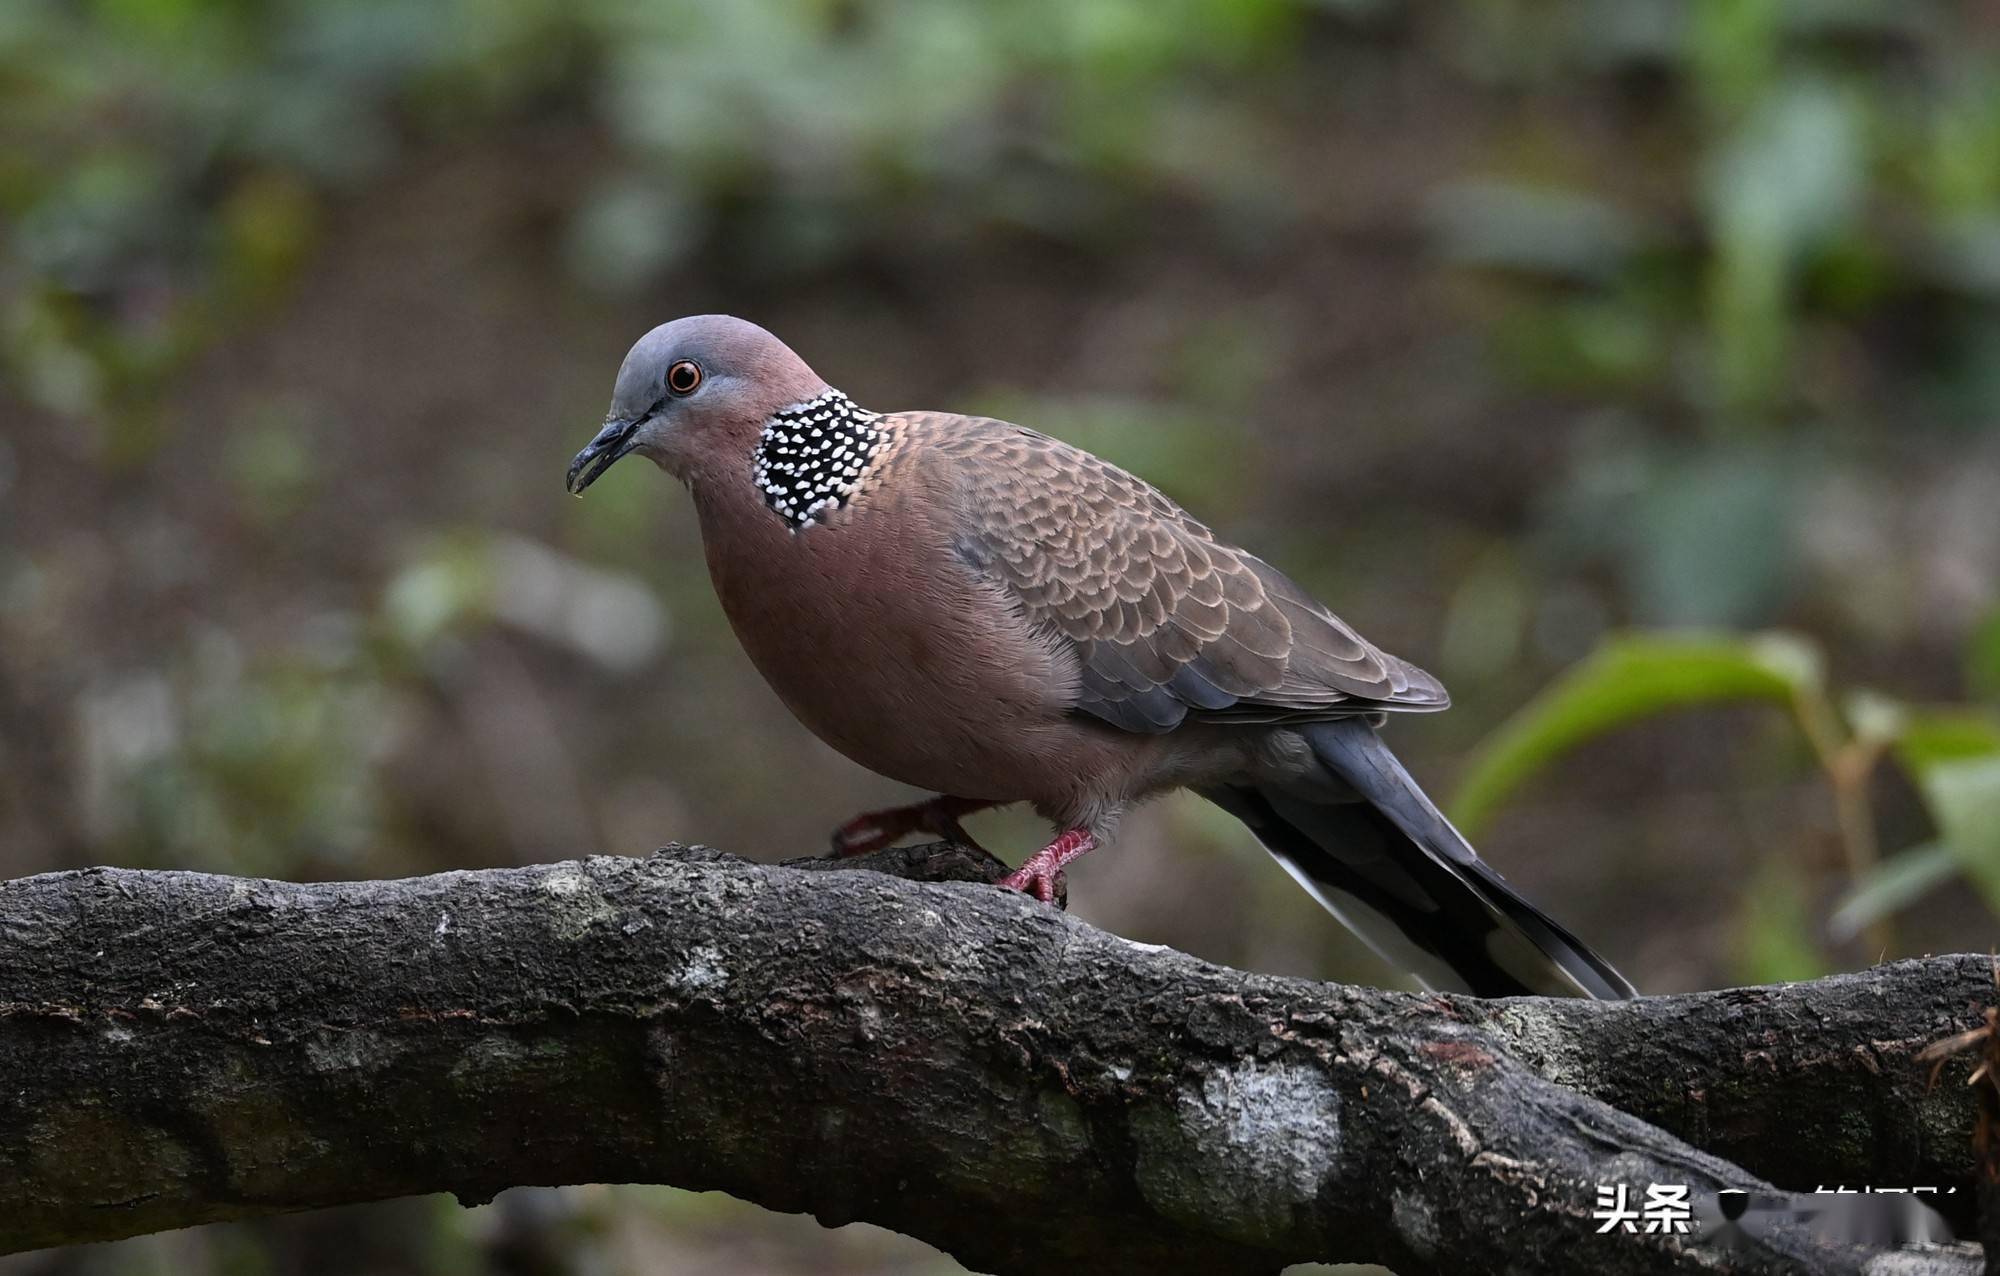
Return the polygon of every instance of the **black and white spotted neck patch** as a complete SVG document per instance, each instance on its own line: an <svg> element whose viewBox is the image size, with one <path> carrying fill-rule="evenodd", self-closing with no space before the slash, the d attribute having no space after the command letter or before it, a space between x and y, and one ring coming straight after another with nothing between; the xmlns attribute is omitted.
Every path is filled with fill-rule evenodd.
<svg viewBox="0 0 2000 1276"><path fill-rule="evenodd" d="M880 414L860 408L838 390L828 389L813 399L779 410L765 423L753 455L753 480L766 503L795 533L816 522L823 513L848 505L873 459L888 441L887 432L879 428Z"/></svg>

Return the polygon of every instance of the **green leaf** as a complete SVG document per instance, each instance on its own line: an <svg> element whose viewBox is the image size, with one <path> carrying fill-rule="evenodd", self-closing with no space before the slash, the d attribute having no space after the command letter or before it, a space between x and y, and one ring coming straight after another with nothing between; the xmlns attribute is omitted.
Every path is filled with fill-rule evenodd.
<svg viewBox="0 0 2000 1276"><path fill-rule="evenodd" d="M1926 709L1910 712L1896 737L1896 750L1899 761L1920 783L1927 770L1942 763L2000 756L2000 719L1979 710L1945 709Z"/></svg>
<svg viewBox="0 0 2000 1276"><path fill-rule="evenodd" d="M1795 636L1774 633L1747 637L1694 634L1633 634L1612 638L1502 725L1481 747L1449 806L1453 818L1469 835L1482 826L1508 794L1560 756L1602 734L1655 715L1701 705L1748 701L1788 704L1800 693L1818 691L1824 674L1817 648Z"/></svg>
<svg viewBox="0 0 2000 1276"><path fill-rule="evenodd" d="M1939 828L1940 836L1968 876L1981 888L1993 910L2000 911L2000 753L1984 757L1958 759L1933 763L1918 775L1919 786Z"/></svg>
<svg viewBox="0 0 2000 1276"><path fill-rule="evenodd" d="M1851 940L1872 924L1903 909L1958 874L1962 866L1953 848L1941 841L1931 841L1906 850L1878 863L1844 895L1837 905L1827 927L1832 938L1838 942Z"/></svg>

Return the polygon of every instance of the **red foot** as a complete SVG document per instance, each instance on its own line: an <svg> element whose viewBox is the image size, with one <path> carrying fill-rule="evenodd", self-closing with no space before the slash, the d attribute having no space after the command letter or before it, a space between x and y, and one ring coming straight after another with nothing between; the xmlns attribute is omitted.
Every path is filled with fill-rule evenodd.
<svg viewBox="0 0 2000 1276"><path fill-rule="evenodd" d="M1044 903L1052 903L1066 864L1095 848L1097 844L1093 835L1087 830L1079 828L1065 831L1047 846L1032 856L1015 872L1000 880L997 884L1030 894Z"/></svg>
<svg viewBox="0 0 2000 1276"><path fill-rule="evenodd" d="M1000 804L993 801L941 796L919 804L864 813L843 825L832 834L833 855L840 857L859 855L887 847L905 835L922 831L976 849L984 849L960 826L959 817Z"/></svg>

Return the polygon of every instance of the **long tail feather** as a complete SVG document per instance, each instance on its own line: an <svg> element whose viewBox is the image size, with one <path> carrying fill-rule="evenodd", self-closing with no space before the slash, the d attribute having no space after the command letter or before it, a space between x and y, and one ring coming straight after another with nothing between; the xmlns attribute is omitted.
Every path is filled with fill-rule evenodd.
<svg viewBox="0 0 2000 1276"><path fill-rule="evenodd" d="M1536 994L1618 999L1637 995L1627 980L1573 935L1519 895L1470 846L1421 790L1368 722L1358 718L1311 724L1300 728L1320 763L1356 795L1352 802L1315 801L1276 787L1233 786L1211 790L1205 795L1240 818L1305 889L1384 958L1415 974L1430 988L1494 996Z"/></svg>

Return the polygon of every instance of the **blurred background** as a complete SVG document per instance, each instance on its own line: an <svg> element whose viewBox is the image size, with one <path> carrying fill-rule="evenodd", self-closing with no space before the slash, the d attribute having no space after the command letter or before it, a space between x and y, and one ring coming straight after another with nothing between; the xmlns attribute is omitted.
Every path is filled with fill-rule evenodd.
<svg viewBox="0 0 2000 1276"><path fill-rule="evenodd" d="M1392 725L1393 743L1502 870L1652 992L1809 976L1899 955L1993 946L2000 864L2000 4L1842 0L1020 0L743 0L705 5L624 0L10 0L0 24L0 877L104 862L301 878L394 876L702 841L763 859L814 852L848 815L910 794L847 763L797 727L740 654L709 591L686 497L651 466L620 465L579 504L559 480L599 420L627 345L665 318L722 309L768 325L863 405L979 410L1037 425L1136 470L1304 582L1373 639L1442 676L1456 711ZM920 1243L659 1188L512 1192L478 1211L426 1199L0 1261L0 1273L956 1271ZM1254 970L1394 982L1222 815L1190 798L1152 805L1071 876L1076 913L1122 934ZM973 829L1016 858L1045 833L1030 817L995 815Z"/></svg>

